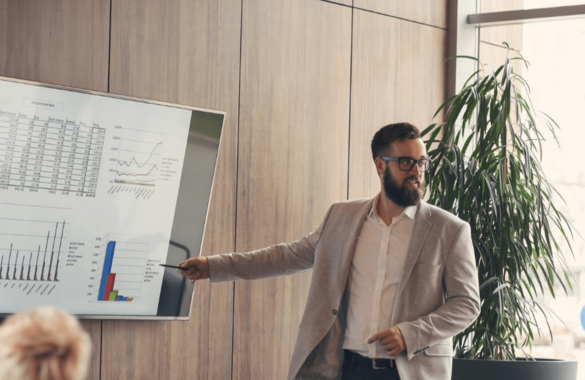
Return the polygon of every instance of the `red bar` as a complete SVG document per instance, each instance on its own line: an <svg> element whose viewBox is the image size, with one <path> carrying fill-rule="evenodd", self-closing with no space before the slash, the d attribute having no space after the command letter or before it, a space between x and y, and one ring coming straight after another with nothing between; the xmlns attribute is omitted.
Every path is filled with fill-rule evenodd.
<svg viewBox="0 0 585 380"><path fill-rule="evenodd" d="M110 293L113 289L116 275L115 273L111 273L107 276L106 283L103 302L104 301L109 301L109 297Z"/></svg>

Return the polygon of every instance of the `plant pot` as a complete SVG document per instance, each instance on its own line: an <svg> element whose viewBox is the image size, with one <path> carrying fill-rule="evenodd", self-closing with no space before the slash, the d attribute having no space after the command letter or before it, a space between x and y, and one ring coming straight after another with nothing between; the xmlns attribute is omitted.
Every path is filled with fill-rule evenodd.
<svg viewBox="0 0 585 380"><path fill-rule="evenodd" d="M545 359L535 358L534 361L523 358L519 358L515 361L477 360L453 359L453 365L452 380L509 380L576 380L578 363L575 361L570 361L554 359Z"/></svg>

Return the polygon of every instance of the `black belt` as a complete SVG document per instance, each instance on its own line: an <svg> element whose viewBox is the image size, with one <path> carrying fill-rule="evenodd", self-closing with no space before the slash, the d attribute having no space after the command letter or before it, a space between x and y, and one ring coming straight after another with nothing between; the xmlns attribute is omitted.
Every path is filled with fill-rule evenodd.
<svg viewBox="0 0 585 380"><path fill-rule="evenodd" d="M394 359L375 359L367 357L361 355L348 350L344 350L344 361L353 366L358 368L381 369L392 369L396 368Z"/></svg>

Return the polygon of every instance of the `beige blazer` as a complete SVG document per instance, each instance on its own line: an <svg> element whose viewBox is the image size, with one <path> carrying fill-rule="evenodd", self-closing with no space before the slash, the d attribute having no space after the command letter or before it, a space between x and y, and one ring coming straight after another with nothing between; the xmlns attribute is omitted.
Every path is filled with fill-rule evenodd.
<svg viewBox="0 0 585 380"><path fill-rule="evenodd" d="M480 306L477 274L469 225L448 212L421 201L417 210L412 237L396 295L394 310L391 316L390 326L397 325L403 334L406 344L406 351L396 357L397 369L402 380L451 379L452 357L452 337L470 325L479 314ZM357 240L364 221L373 203L373 199L337 203L330 207L321 225L313 232L297 241L287 244L279 244L253 252L209 256L210 282L267 278L292 274L313 268L313 274L307 302L290 365L288 379L341 379L342 345L345 331L347 304L346 283Z"/></svg>

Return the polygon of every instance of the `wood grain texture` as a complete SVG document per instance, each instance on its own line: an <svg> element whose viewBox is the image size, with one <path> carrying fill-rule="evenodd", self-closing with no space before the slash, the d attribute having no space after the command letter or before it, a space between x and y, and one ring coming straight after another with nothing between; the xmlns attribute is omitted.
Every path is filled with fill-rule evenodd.
<svg viewBox="0 0 585 380"><path fill-rule="evenodd" d="M89 333L92 341L91 350L92 350L91 357L90 365L88 370L88 374L85 380L100 380L100 366L101 362L100 358L101 354L100 352L101 348L101 336L102 324L100 320L82 320L81 324L85 331Z"/></svg>
<svg viewBox="0 0 585 380"><path fill-rule="evenodd" d="M293 241L310 232L319 225L327 209L333 202L346 199L347 179L351 30L351 9L327 2L315 1L261 0L243 2L242 70L237 229L237 251L248 251L277 243ZM234 379L269 380L286 378L310 282L310 273L275 279L236 283L234 323Z"/></svg>
<svg viewBox="0 0 585 380"><path fill-rule="evenodd" d="M449 0L358 0L354 0L354 7L368 10L408 20L435 26L447 29L448 6Z"/></svg>
<svg viewBox="0 0 585 380"><path fill-rule="evenodd" d="M0 0L0 75L94 90L107 91L110 0L83 1L69 0Z"/></svg>
<svg viewBox="0 0 585 380"><path fill-rule="evenodd" d="M112 15L111 92L225 111L227 115L202 251L204 255L234 251L235 230L236 170L241 4L240 0L173 0L162 2L154 0L128 0L114 3ZM199 282L195 288L190 321L162 322L104 321L102 379L231 379L233 311L233 282L211 286L206 282Z"/></svg>
<svg viewBox="0 0 585 380"><path fill-rule="evenodd" d="M374 133L382 127L391 123L407 121L416 125L422 130L432 123L432 116L445 99L446 53L447 31L367 12L355 10L354 21L352 68L352 89L349 180L349 198L372 197L380 191L380 183L374 167L370 146ZM440 114L436 120L441 120Z"/></svg>

